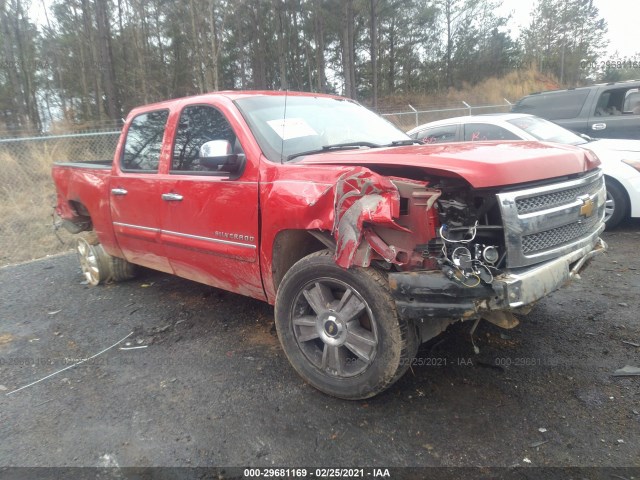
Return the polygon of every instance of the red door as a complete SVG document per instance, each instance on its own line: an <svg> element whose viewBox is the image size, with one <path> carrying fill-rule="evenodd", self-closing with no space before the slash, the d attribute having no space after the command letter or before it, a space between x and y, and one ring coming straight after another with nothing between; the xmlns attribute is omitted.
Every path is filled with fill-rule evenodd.
<svg viewBox="0 0 640 480"><path fill-rule="evenodd" d="M116 175L112 175L110 185L110 202L112 221L117 242L125 257L130 262L158 270L171 273L172 270L160 240L162 207L163 203L160 192L161 176L158 172L165 128L169 112L166 109L138 114L130 124L120 160L120 172Z"/></svg>
<svg viewBox="0 0 640 480"><path fill-rule="evenodd" d="M226 140L235 155L244 158L244 151L233 129L221 111L209 105L191 105L185 107L180 114L173 147L169 178L162 181L161 192L163 214L161 239L172 268L177 275L237 293L261 299L265 298L261 280L258 255L259 225L257 162L246 160L242 169L231 172L217 167L205 166L200 162L199 151L202 145L213 140Z"/></svg>

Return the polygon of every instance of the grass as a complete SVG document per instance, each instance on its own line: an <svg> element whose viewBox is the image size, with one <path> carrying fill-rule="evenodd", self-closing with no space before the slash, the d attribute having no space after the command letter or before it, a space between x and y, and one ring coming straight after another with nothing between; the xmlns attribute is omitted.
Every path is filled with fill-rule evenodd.
<svg viewBox="0 0 640 480"><path fill-rule="evenodd" d="M51 167L54 161L70 158L73 149L67 140L55 142L31 142L28 147L12 145L0 147L0 266L22 262L69 250L74 246L74 237L63 229L59 230L57 237L53 229L53 209L56 203L55 189L51 176Z"/></svg>
<svg viewBox="0 0 640 480"><path fill-rule="evenodd" d="M404 95L380 99L381 112L410 112L409 104L419 111L445 109L453 109L449 111L421 113L417 114L385 115L386 118L405 131L420 124L451 117L467 115L470 111L465 108L463 101L472 106L489 105L502 105L502 107L472 110L473 114L508 112L510 108L505 99L512 103L526 95L534 92L559 88L559 83L552 78L542 75L534 69L512 71L504 77L496 78L490 78L473 86L466 84L460 89L449 89L448 91L417 95Z"/></svg>

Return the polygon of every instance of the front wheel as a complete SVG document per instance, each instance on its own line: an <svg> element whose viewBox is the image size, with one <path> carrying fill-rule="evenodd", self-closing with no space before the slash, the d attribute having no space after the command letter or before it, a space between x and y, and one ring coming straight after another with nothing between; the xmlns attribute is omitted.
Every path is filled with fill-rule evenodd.
<svg viewBox="0 0 640 480"><path fill-rule="evenodd" d="M398 380L407 369L417 350L418 342L416 332L412 325L397 316L395 305L389 291L386 278L376 270L355 267L345 270L336 265L330 252L322 251L308 256L296 263L285 276L278 290L275 312L277 332L286 355L294 368L310 384L324 393L341 398L354 400L371 397L384 390Z"/></svg>
<svg viewBox="0 0 640 480"><path fill-rule="evenodd" d="M606 184L605 216L604 221L608 230L615 228L624 218L628 209L628 202L624 191L615 183L609 180Z"/></svg>

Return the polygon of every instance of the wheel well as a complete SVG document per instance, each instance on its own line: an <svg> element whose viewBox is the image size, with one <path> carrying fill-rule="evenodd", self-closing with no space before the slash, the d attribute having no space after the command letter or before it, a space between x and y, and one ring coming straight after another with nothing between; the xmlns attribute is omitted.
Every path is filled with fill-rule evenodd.
<svg viewBox="0 0 640 480"><path fill-rule="evenodd" d="M62 220L62 226L71 233L75 234L93 229L93 227L90 214L87 208L81 203L77 201L70 200L68 203L70 208L74 215L72 218Z"/></svg>
<svg viewBox="0 0 640 480"><path fill-rule="evenodd" d="M86 207L81 203L77 201L71 200L69 202L70 207L74 209L77 212L78 216L89 217L90 217L90 214Z"/></svg>
<svg viewBox="0 0 640 480"><path fill-rule="evenodd" d="M326 249L326 245L310 232L305 230L286 230L278 233L274 241L272 255L272 277L275 291L277 291L280 283L287 272L297 261L312 253Z"/></svg>
<svg viewBox="0 0 640 480"><path fill-rule="evenodd" d="M625 198L626 202L624 213L626 217L630 212L630 199L627 191L624 187L619 181L612 177L605 175L605 184L609 183L615 185L620 191Z"/></svg>

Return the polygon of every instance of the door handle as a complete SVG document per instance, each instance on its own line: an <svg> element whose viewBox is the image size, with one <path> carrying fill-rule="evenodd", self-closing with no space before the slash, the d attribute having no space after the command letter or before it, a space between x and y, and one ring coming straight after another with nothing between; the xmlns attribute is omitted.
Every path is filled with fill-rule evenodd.
<svg viewBox="0 0 640 480"><path fill-rule="evenodd" d="M595 131L602 130L606 129L606 123L594 123L591 128Z"/></svg>
<svg viewBox="0 0 640 480"><path fill-rule="evenodd" d="M117 196L123 196L127 194L128 193L127 190L126 190L122 188L113 188L111 191L112 195Z"/></svg>
<svg viewBox="0 0 640 480"><path fill-rule="evenodd" d="M179 194L175 193L165 193L163 194L162 195L162 199L166 201L179 201L183 200L183 196Z"/></svg>

